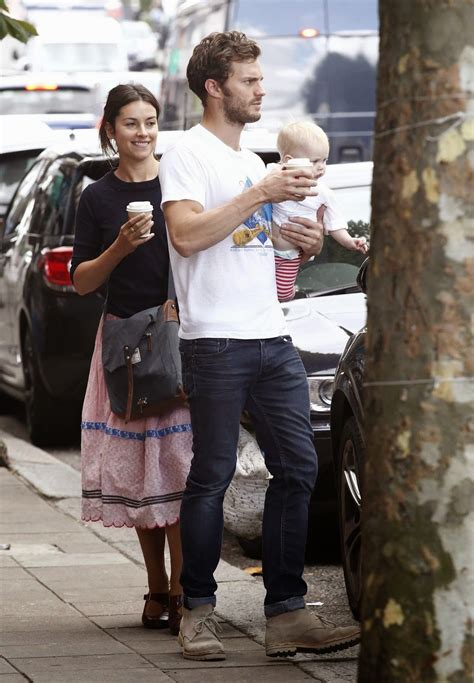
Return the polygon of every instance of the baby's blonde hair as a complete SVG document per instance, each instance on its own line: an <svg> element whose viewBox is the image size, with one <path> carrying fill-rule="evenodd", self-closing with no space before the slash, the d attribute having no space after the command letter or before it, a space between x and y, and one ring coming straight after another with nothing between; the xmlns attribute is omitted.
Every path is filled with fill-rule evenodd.
<svg viewBox="0 0 474 683"><path fill-rule="evenodd" d="M305 156L300 152L305 149L306 144L315 140L323 141L329 144L329 140L324 130L314 123L306 120L307 121L299 121L290 123L284 126L280 131L277 138L277 148L282 160L286 155L295 156Z"/></svg>

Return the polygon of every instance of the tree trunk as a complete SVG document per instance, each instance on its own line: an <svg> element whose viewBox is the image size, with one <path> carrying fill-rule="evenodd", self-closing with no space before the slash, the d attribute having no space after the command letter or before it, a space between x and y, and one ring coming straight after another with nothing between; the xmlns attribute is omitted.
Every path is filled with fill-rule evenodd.
<svg viewBox="0 0 474 683"><path fill-rule="evenodd" d="M473 206L474 122L472 118L474 7L471 0L380 0L380 54L372 200L372 236L368 291L368 331L365 398L367 451L364 476L363 543L364 591L362 613L362 643L359 672L359 683L471 682L473 650L470 609L474 601L472 524L474 508L474 480L472 471L473 421L473 350L470 332L474 276Z"/></svg>

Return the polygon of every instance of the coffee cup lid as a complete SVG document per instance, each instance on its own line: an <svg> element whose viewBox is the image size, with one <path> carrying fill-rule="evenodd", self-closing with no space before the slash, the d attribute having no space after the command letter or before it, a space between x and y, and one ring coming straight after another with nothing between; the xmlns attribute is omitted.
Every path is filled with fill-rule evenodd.
<svg viewBox="0 0 474 683"><path fill-rule="evenodd" d="M292 158L284 162L284 166L289 167L312 167L312 163L310 159L308 158Z"/></svg>
<svg viewBox="0 0 474 683"><path fill-rule="evenodd" d="M130 202L127 206L127 211L136 212L148 212L153 210L152 204L148 201L136 201Z"/></svg>

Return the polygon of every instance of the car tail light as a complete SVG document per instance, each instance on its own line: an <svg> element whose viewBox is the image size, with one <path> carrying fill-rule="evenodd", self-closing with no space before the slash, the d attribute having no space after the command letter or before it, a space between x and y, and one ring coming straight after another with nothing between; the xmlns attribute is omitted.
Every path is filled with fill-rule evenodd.
<svg viewBox="0 0 474 683"><path fill-rule="evenodd" d="M24 89L28 91L53 91L58 90L58 85L55 83L41 83L39 84L30 84L26 85Z"/></svg>
<svg viewBox="0 0 474 683"><path fill-rule="evenodd" d="M41 265L43 272L44 278L47 284L53 286L66 287L72 290L72 283L70 275L70 264L72 256L72 247L59 247L52 249L43 251Z"/></svg>

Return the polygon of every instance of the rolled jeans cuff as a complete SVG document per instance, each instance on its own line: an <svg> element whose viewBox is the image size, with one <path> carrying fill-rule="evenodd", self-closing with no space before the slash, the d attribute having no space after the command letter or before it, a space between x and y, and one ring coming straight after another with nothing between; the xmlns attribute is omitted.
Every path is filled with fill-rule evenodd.
<svg viewBox="0 0 474 683"><path fill-rule="evenodd" d="M207 604L211 604L214 608L216 605L216 596L214 595L207 597L191 598L185 595L184 594L183 603L185 608L191 610L196 607Z"/></svg>
<svg viewBox="0 0 474 683"><path fill-rule="evenodd" d="M286 600L270 604L266 604L264 607L264 612L266 617L269 618L277 616L284 613L294 611L305 607L305 602L304 597L300 596L296 596L298 597L293 597Z"/></svg>

